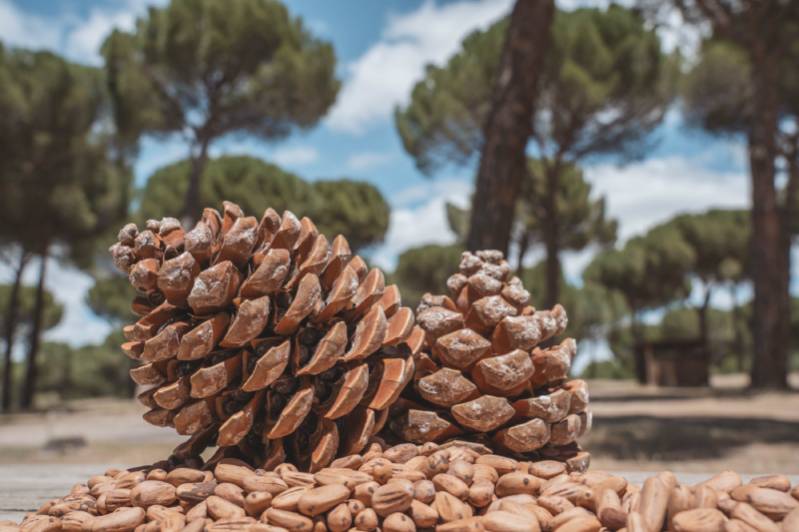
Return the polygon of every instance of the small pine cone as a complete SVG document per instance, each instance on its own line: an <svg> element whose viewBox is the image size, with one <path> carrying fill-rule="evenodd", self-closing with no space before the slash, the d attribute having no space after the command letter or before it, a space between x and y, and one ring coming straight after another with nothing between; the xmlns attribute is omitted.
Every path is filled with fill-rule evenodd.
<svg viewBox="0 0 799 532"><path fill-rule="evenodd" d="M126 273L138 293L132 307L141 319L123 329L127 340L122 351L142 364L130 371L134 381L146 389L138 399L150 409L143 417L154 425L169 426L191 438L174 451L177 460L198 456L207 446L220 446L212 461L236 456L264 469L288 459L304 469L317 470L339 456L358 453L385 424L391 405L415 373L414 353L420 350L424 334L415 324L412 310L402 306L397 286L386 286L381 270L369 268L360 256L353 256L343 235L329 242L308 218L298 219L290 211L280 215L268 208L260 221L243 213L239 206L226 201L222 214L207 208L193 229L185 231L176 219L150 220L141 232L133 223L123 227L110 251L118 268Z"/></svg>
<svg viewBox="0 0 799 532"><path fill-rule="evenodd" d="M588 411L588 391L584 380L569 380L569 371L576 352L576 342L569 338L550 346L548 341L563 333L567 324L566 312L560 304L549 310L538 311L530 305L530 296L498 250L463 253L459 270L446 281L451 296L425 294L417 310L417 322L424 332L424 345L416 360L416 375L393 408L389 430L399 439L419 443L465 437L490 442L497 450L527 456L549 456L564 460L574 457L580 452L575 440L590 429L591 417Z"/></svg>

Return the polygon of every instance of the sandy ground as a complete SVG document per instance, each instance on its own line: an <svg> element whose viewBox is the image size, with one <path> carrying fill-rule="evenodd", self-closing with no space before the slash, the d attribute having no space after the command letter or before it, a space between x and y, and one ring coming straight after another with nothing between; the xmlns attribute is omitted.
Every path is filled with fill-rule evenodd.
<svg viewBox="0 0 799 532"><path fill-rule="evenodd" d="M589 383L594 423L591 433L582 443L592 453L594 466L618 470L651 470L665 467L686 472L707 472L727 467L750 473L773 471L799 474L799 381L795 392L777 393L751 393L743 387L743 380L734 376L715 379L713 389L677 389L642 387L630 382L594 381ZM105 399L72 402L56 410L40 413L0 416L0 464L142 464L166 457L172 448L183 440L170 429L154 427L140 421L145 408L132 401ZM61 440L64 445L51 445Z"/></svg>
<svg viewBox="0 0 799 532"><path fill-rule="evenodd" d="M641 387L632 383L590 382L594 423L591 434L583 441L584 447L592 452L592 467L619 470L652 470L665 468L687 472L707 472L729 468L746 473L777 472L799 474L799 388L795 374L792 380L796 389L792 392L753 393L744 389L742 378L730 377L714 379L713 389L672 389Z"/></svg>

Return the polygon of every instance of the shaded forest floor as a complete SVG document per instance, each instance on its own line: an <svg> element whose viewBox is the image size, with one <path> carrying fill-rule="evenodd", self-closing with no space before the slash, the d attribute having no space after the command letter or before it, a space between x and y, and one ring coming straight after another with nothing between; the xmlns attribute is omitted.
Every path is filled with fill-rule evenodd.
<svg viewBox="0 0 799 532"><path fill-rule="evenodd" d="M715 377L713 389L670 389L642 387L631 382L590 381L595 427L583 445L593 453L593 467L622 471L652 470L665 468L685 472L710 472L730 468L746 473L780 472L799 475L799 375L793 375L796 391L783 393L753 393L746 390L741 376ZM116 399L91 399L71 402L49 412L0 416L0 464L116 464L139 465L165 457L182 439L170 430L150 426L140 420L144 408L133 402Z"/></svg>

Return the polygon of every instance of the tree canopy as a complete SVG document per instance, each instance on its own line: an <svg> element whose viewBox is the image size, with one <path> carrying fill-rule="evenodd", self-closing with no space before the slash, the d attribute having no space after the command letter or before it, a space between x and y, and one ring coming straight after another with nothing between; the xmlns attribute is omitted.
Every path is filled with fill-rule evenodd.
<svg viewBox="0 0 799 532"><path fill-rule="evenodd" d="M3 163L0 173L0 230L7 240L20 243L23 248L38 252L51 243L71 243L91 236L108 225L117 216L128 185L128 176L118 170L107 157L108 140L96 132L105 104L100 72L95 69L69 63L49 52L31 52L20 48L0 53L0 70L10 77L0 85L0 153Z"/></svg>
<svg viewBox="0 0 799 532"><path fill-rule="evenodd" d="M321 231L330 236L338 234L344 234L353 249L359 249L366 246L382 242L389 226L390 208L384 197L375 186L367 182L342 178L344 179L314 181L310 186L314 198L309 214Z"/></svg>
<svg viewBox="0 0 799 532"><path fill-rule="evenodd" d="M233 0L221 3L214 0L172 0L165 7L149 7L147 15L137 20L135 29L131 34L116 29L103 44L107 76L117 119L123 131L132 139L143 133L184 133L190 141L192 166L185 198L185 215L195 217L201 206L200 181L211 141L230 133L248 133L269 140L284 138L294 129L313 126L334 101L340 84L335 76L335 54L330 44L316 38L278 0ZM140 106L145 112L138 116Z"/></svg>
<svg viewBox="0 0 799 532"><path fill-rule="evenodd" d="M641 354L635 351L637 343L665 339L701 340L710 359L718 359L724 351L736 354L738 368L743 369L743 354L749 344L744 330L746 321L735 297L739 284L748 277L750 225L748 213L742 210L712 209L705 212L680 214L650 229L646 234L629 240L623 248L604 252L595 257L583 273L587 286L597 284L623 295L633 321L629 327L619 323L611 328L609 338L616 352L623 357L636 356L639 378L641 374ZM726 285L733 295L733 309L722 312L710 306L713 289ZM667 310L656 328L642 325L640 317L641 312L660 308ZM695 282L704 289L703 300L693 308L685 304Z"/></svg>
<svg viewBox="0 0 799 532"><path fill-rule="evenodd" d="M575 161L587 155L607 153L635 156L645 147L649 132L660 122L673 94L676 70L674 61L662 53L657 35L647 27L639 14L617 5L612 5L605 10L589 8L557 12L552 30L552 45L546 59L534 121L534 150L537 156ZM472 162L482 145L482 128L491 100L492 81L496 75L507 23L504 19L486 30L473 33L464 40L460 51L442 67L428 66L424 78L414 86L408 106L395 110L395 124L405 147L421 171L431 175L444 163L464 164Z"/></svg>
<svg viewBox="0 0 799 532"><path fill-rule="evenodd" d="M583 171L575 164L565 164L558 174L556 196L555 200L559 227L559 251L573 250L578 251L593 243L604 245L615 243L618 221L607 217L605 197L595 197L592 193L592 185L585 180ZM532 158L528 163L530 167L529 177L524 181L523 189L524 193L518 206L521 230L526 231L531 242L542 242L546 240L547 219L548 215L546 203L547 186L543 169L546 163Z"/></svg>
<svg viewBox="0 0 799 532"><path fill-rule="evenodd" d="M750 233L749 214L743 210L712 209L702 213L686 214L678 215L663 225L676 228L685 242L692 248L694 257L691 273L706 284L714 283L737 282L743 278L747 269Z"/></svg>
<svg viewBox="0 0 799 532"><path fill-rule="evenodd" d="M116 325L134 321L135 317L131 309L131 303L135 296L135 291L126 277L121 275L109 275L111 276L97 278L92 286L86 294L86 302L93 312L100 317Z"/></svg>
<svg viewBox="0 0 799 532"><path fill-rule="evenodd" d="M751 386L758 387L787 388L791 303L790 284L792 232L799 209L799 131L795 128L799 117L799 77L795 68L799 54L796 44L799 36L799 3L781 1L741 2L733 0L674 0L674 4L687 21L710 30L701 54L685 84L686 109L693 122L713 132L744 134L747 141L751 187L751 230L750 275L754 290L752 319L754 362L751 369Z"/></svg>
<svg viewBox="0 0 799 532"><path fill-rule="evenodd" d="M320 230L331 238L338 233L345 234L353 250L381 242L388 228L390 208L379 190L369 183L350 179L322 180L311 183L273 164L248 156L223 156L209 161L204 170L201 183L200 198L202 205L219 205L225 199L239 204L246 212L262 212L268 206L280 212L287 209L300 216L307 215L317 224ZM187 186L192 162L184 160L160 168L149 178L142 192L138 215L142 221L148 218L162 218L182 198Z"/></svg>
<svg viewBox="0 0 799 532"><path fill-rule="evenodd" d="M80 267L87 267L94 259L91 249L96 237L114 225L127 208L129 175L111 160L108 132L105 128L106 99L100 70L70 63L52 53L13 49L0 52L0 159L4 160L0 172L0 242L15 245L20 251L20 260L15 276L15 285L20 286L22 272L31 254L38 257L39 270L26 361L26 375L19 405L26 409L32 405L36 384L37 356L41 333L45 326L47 300L44 288L48 256L57 254L59 259L68 258ZM5 334L6 344L12 344L16 327L19 301L13 289L9 298L9 311ZM6 350L5 368L10 368L11 345ZM6 406L10 405L9 384L3 398ZM7 370L3 381L9 383L10 376Z"/></svg>
<svg viewBox="0 0 799 532"><path fill-rule="evenodd" d="M134 392L135 386L128 373L134 362L120 359L119 345L125 341L120 331L114 331L97 345L88 345L75 348L61 342L45 342L42 346L42 369L40 379L39 391L57 394L62 399L85 397L104 396L130 397Z"/></svg>
<svg viewBox="0 0 799 532"><path fill-rule="evenodd" d="M207 206L218 205L225 199L238 204L247 212L261 213L268 205L281 212L287 208L300 213L308 209L312 202L312 192L308 184L299 177L272 164L250 156L223 156L209 161L204 170L201 181L200 196L201 205ZM149 178L142 192L138 214L140 219L160 218L174 210L174 206L180 202L187 188L192 163L188 160L184 160L159 168Z"/></svg>
<svg viewBox="0 0 799 532"><path fill-rule="evenodd" d="M674 95L678 60L663 53L657 34L636 11L613 4L606 9L585 8L555 13L551 41L537 89L528 96L537 101L532 116L532 145L526 149L538 162L528 166L528 186L519 190L530 209L542 211L539 216L516 205L516 223L511 225L518 247L525 251L531 232L517 229L528 225L530 218L539 221L536 231L547 250L547 304L551 304L558 299L559 250L579 247L580 241L612 242L615 238L615 225L605 221L604 204L589 197L590 188L579 174L578 162L588 157L611 154L623 161L640 156L650 144L652 130L660 123ZM431 175L444 164L470 164L485 142L482 128L490 108L493 82L497 75L508 21L503 19L488 29L471 34L463 41L462 49L442 67L429 66L423 79L414 86L408 105L395 110L395 123L405 148L421 171ZM581 224L585 230L563 233Z"/></svg>
<svg viewBox="0 0 799 532"><path fill-rule="evenodd" d="M607 250L598 254L587 266L584 275L586 282L595 282L611 290L615 290L622 294L628 306L633 313L662 306L689 295L691 287L688 276L695 259L694 251L674 227L660 227L649 232L645 235L632 238L620 249Z"/></svg>

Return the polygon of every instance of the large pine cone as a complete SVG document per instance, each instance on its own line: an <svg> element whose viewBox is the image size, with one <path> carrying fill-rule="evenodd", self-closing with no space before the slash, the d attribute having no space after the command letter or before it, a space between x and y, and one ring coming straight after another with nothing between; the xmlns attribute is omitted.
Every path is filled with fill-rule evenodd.
<svg viewBox="0 0 799 532"><path fill-rule="evenodd" d="M415 324L412 310L402 307L397 286L385 286L383 272L369 268L359 256L353 256L345 237L337 236L330 244L307 217L299 220L289 211L280 216L272 209L267 209L260 221L244 214L237 205L225 202L223 214L207 208L193 229L185 233L177 219L150 220L142 232L133 224L125 225L111 251L117 267L127 274L138 293L132 309L142 318L125 328L124 353L142 364L130 371L134 382L147 388L138 398L150 409L143 417L152 424L172 427L191 438L174 451L178 461L197 456L210 445L220 446L214 457L236 456L264 469L287 460L312 471L322 467L338 456L356 453L384 426L391 405L414 374L414 352L420 348L425 334Z"/></svg>
<svg viewBox="0 0 799 532"><path fill-rule="evenodd" d="M406 388L392 410L391 431L402 440L414 442L440 441L457 436L488 440L498 451L535 457L568 458L580 452L575 440L590 428L591 416L587 411L588 393L585 381L567 379L576 348L574 339L566 339L556 345L546 346L548 341L564 332L568 321L565 310L559 304L550 310L539 311L529 305L530 296L498 250L463 254L459 272L451 276L446 283L452 296L425 294L416 314L418 323L425 332L424 348L417 356L414 383Z"/></svg>

